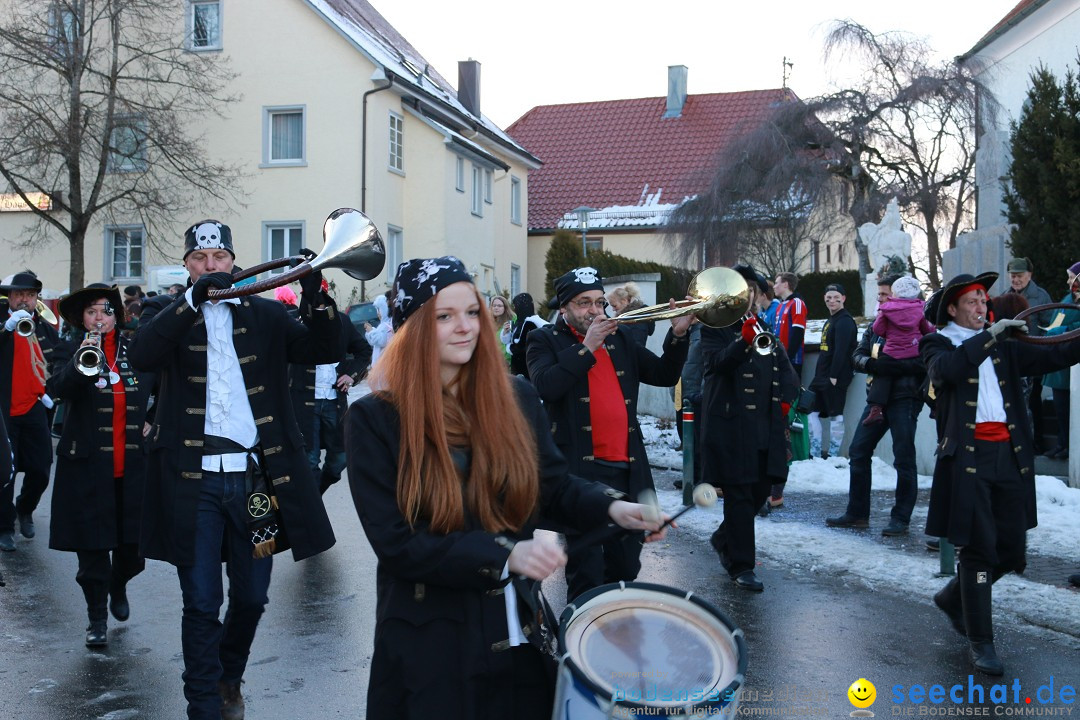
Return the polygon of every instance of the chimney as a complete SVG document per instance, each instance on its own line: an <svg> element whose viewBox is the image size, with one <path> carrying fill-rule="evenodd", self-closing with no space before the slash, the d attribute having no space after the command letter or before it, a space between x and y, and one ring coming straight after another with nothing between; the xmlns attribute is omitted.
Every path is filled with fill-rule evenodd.
<svg viewBox="0 0 1080 720"><path fill-rule="evenodd" d="M687 96L687 80L688 68L684 65L668 66L668 85L666 110L662 118L680 118Z"/></svg>
<svg viewBox="0 0 1080 720"><path fill-rule="evenodd" d="M480 62L471 59L458 62L458 99L469 112L478 118L481 116L480 107Z"/></svg>

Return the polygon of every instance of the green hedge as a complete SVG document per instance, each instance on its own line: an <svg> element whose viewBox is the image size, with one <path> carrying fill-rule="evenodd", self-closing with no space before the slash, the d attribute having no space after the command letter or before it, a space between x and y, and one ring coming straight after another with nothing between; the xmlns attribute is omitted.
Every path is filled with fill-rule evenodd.
<svg viewBox="0 0 1080 720"><path fill-rule="evenodd" d="M824 301L825 287L832 283L840 283L846 291L846 299L845 306L853 316L861 315L864 307L863 296L863 285L857 270L845 270L814 273L799 276L797 291L807 305L809 319L823 319L828 317L829 313Z"/></svg>
<svg viewBox="0 0 1080 720"><path fill-rule="evenodd" d="M644 273L660 273L661 278L657 285L656 294L658 302L671 298L684 298L688 286L695 273L691 271L671 267L660 263L639 261L603 250L589 252L587 259L583 263L580 235L565 229L559 229L554 235L546 259L545 299L536 298L538 304L543 304L547 299L555 296L553 285L554 280L572 269L586 265L596 268L603 278Z"/></svg>

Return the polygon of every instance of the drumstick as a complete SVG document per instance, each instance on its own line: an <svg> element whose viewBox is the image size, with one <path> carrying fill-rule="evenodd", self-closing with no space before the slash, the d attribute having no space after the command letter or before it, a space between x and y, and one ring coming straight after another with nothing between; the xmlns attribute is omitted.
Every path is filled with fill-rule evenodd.
<svg viewBox="0 0 1080 720"><path fill-rule="evenodd" d="M621 534L634 532L609 522L605 526L597 528L584 534L569 544L568 553L588 548L606 541ZM662 524L656 532L664 529L680 516L694 507L709 507L716 504L718 496L714 487L707 483L700 483L695 488L693 494L694 504L686 506ZM654 517L659 520L660 514L659 504L654 492L647 490L639 494L639 501L648 508L652 509L650 513L655 513Z"/></svg>
<svg viewBox="0 0 1080 720"><path fill-rule="evenodd" d="M650 535L660 532L670 525L681 516L688 511L696 507L710 507L716 504L718 497L715 488L711 485L707 483L700 483L693 489L693 504L685 506L663 523L658 530L647 534Z"/></svg>

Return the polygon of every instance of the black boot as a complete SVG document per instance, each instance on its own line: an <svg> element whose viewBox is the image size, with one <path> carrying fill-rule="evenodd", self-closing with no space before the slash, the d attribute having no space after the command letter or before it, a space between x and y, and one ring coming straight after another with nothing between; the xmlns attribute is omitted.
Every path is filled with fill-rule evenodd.
<svg viewBox="0 0 1080 720"><path fill-rule="evenodd" d="M126 594L126 583L117 583L115 580L111 585L110 590L109 609L114 618L118 621L123 622L129 619L130 615L130 606Z"/></svg>
<svg viewBox="0 0 1080 720"><path fill-rule="evenodd" d="M935 594L933 599L938 608L942 610L948 617L953 628L963 637L967 634L964 622L963 607L959 579L955 576L939 592Z"/></svg>
<svg viewBox="0 0 1080 720"><path fill-rule="evenodd" d="M85 645L91 648L98 648L107 646L108 642L107 637L107 619L91 619L86 632Z"/></svg>
<svg viewBox="0 0 1080 720"><path fill-rule="evenodd" d="M958 569L965 625L969 642L971 660L976 669L989 675L1000 676L1004 674L1004 667L996 652L993 642L992 613L991 609L993 575L988 571L977 571L960 565Z"/></svg>

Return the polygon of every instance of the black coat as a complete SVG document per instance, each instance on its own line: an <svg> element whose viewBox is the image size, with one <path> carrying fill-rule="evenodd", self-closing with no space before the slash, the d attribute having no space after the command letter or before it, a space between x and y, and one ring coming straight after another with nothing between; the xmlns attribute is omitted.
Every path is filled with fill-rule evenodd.
<svg viewBox="0 0 1080 720"><path fill-rule="evenodd" d="M10 416L13 365L15 334L6 330L3 322L0 322L0 409L5 417ZM53 354L60 341L56 329L42 319L40 315L35 311L32 318L35 325L35 334L41 347L47 370L47 374L51 374L54 361ZM0 300L0 318L6 321L9 309L8 300Z"/></svg>
<svg viewBox="0 0 1080 720"><path fill-rule="evenodd" d="M312 451L311 441L314 425L314 404L316 365L289 364L289 384L295 416L306 448ZM346 314L339 314L342 325L345 359L340 361L336 370L336 376L349 375L356 384L366 376L372 355L372 348L362 334L358 332ZM336 397L338 412L338 435L343 433L342 421L348 406L348 392L336 391Z"/></svg>
<svg viewBox="0 0 1080 720"><path fill-rule="evenodd" d="M119 345L115 365L125 392L125 421L124 476L118 481L114 479L112 422L113 418L112 386L97 387L98 376L89 377L77 371L72 357L77 343L65 343L57 351L55 369L47 384L48 394L65 404L65 422L57 450L57 459L53 489L49 545L52 549L69 551L114 549L122 542L133 543L138 541L146 466L145 444L142 432L154 379L150 374L135 372L128 361L128 341L117 332ZM117 483L122 504L118 505Z"/></svg>
<svg viewBox="0 0 1080 720"><path fill-rule="evenodd" d="M809 386L816 394L815 408L825 417L837 416L843 413L847 390L854 376L852 355L857 343L857 325L847 309L842 308L827 320L823 328L817 365L814 378ZM835 385L830 382L834 377L837 381Z"/></svg>
<svg viewBox="0 0 1080 720"><path fill-rule="evenodd" d="M375 652L372 659L372 675L382 678L393 672L393 681L405 686L454 685L443 718L511 718L516 714L502 685L485 682L485 676L510 672L512 665L511 653L496 648L508 635L504 595L497 588L514 541L530 538L537 522L550 518L584 530L605 523L612 498L601 486L567 474L567 464L547 434L547 421L534 389L523 379L513 380L520 407L537 437L541 490L538 514L519 533L488 533L467 517L465 529L447 534L431 534L422 521L412 529L400 512L396 497L401 422L393 404L376 393L353 402L346 417L348 477L356 510L378 560ZM368 706L368 717L407 716L402 707ZM449 626L456 641L450 647L439 644L433 632ZM527 636L536 632L535 622L519 603L520 617ZM436 678L428 682L411 676L409 661ZM397 661L402 654L412 660Z"/></svg>
<svg viewBox="0 0 1080 720"><path fill-rule="evenodd" d="M200 485L205 416L207 369L207 336L203 318L181 297L156 297L144 306L137 334L128 354L135 368L159 373L161 379L154 424L149 437L149 459L140 552L146 557L186 566L194 560L194 529ZM340 324L335 307L313 312L306 325L288 317L283 304L251 296L232 306L234 344L258 432L264 466L280 505L280 517L297 560L322 552L334 544L335 539L315 481L312 477L288 390L287 362L318 364L341 360Z"/></svg>
<svg viewBox="0 0 1080 720"><path fill-rule="evenodd" d="M755 450L768 449L768 458L764 473L778 483L786 481L788 470L787 462L790 445L786 420L780 404L794 402L799 383L782 343L776 342L770 355L761 355L743 340L740 333L730 328L703 327L701 331L701 356L705 370L702 413L704 446L702 450L703 478L720 485L752 484L759 481L759 453Z"/></svg>
<svg viewBox="0 0 1080 720"><path fill-rule="evenodd" d="M556 445L568 460L571 472L588 477L594 456L589 400L588 373L596 361L592 353L579 341L561 316L553 326L546 326L531 332L527 354L530 379L538 391L551 422L550 427ZM663 355L659 357L635 342L627 328L621 327L607 338L605 346L615 369L627 407L628 425L628 454L631 466L630 481L631 499L636 499L641 490L654 488L651 473L637 418L637 405L640 382L663 387L673 387L679 380L689 345L689 334L679 338L669 330L663 345Z"/></svg>
<svg viewBox="0 0 1080 720"><path fill-rule="evenodd" d="M927 375L921 357L906 359L889 358L882 353L885 339L867 328L852 355L852 362L856 370L868 374L867 382L868 390L876 377L886 378L890 380L889 402L904 398L922 399L921 387ZM875 347L877 347L877 357L875 357Z"/></svg>
<svg viewBox="0 0 1080 720"><path fill-rule="evenodd" d="M979 366L987 357L992 360L1001 391L1012 446L1021 477L1025 484L1024 511L1028 530L1037 525L1034 473L1034 451L1021 377L1038 375L1068 367L1080 361L1080 340L1048 347L1040 347L1017 341L996 342L988 331L983 331L966 340L957 348L948 337L938 333L924 335L920 342L920 353L935 391L939 433L936 462L927 520L927 535L947 538L956 545L966 545L970 540L975 508L976 459L974 446L975 422L979 384Z"/></svg>

